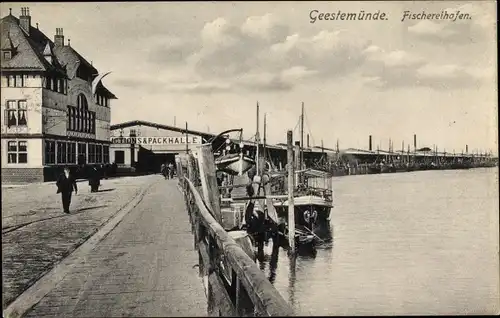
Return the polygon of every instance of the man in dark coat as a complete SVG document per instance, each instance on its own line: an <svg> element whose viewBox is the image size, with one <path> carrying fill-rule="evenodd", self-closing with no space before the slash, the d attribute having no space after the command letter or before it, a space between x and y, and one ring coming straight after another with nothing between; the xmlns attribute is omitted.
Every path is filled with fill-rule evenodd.
<svg viewBox="0 0 500 318"><path fill-rule="evenodd" d="M68 167L65 167L63 173L59 177L56 183L57 187L57 193L61 193L63 207L64 213L70 214L69 208L71 201L72 192L75 191L75 195L78 191L76 181L73 175Z"/></svg>
<svg viewBox="0 0 500 318"><path fill-rule="evenodd" d="M98 189L100 185L100 174L97 168L96 167L92 167L90 171L89 180L89 185L91 189L91 192L98 192Z"/></svg>

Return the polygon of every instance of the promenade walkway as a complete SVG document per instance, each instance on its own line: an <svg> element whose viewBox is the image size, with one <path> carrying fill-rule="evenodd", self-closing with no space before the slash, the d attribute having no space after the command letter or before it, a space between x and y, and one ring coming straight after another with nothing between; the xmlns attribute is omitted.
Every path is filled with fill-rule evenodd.
<svg viewBox="0 0 500 318"><path fill-rule="evenodd" d="M177 180L160 180L155 181L146 191L141 201L124 216L122 220L85 255L77 258L70 254L67 274L61 277L51 290L26 313L26 317L105 317L130 316L206 316L207 303L202 281L198 276L198 259L194 249L190 225L182 197L177 188Z"/></svg>

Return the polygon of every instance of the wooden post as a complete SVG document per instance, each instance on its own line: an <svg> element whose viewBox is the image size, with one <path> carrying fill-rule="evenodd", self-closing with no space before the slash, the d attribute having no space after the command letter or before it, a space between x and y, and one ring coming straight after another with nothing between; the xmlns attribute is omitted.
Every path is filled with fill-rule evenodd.
<svg viewBox="0 0 500 318"><path fill-rule="evenodd" d="M183 190L186 190L185 187L184 181L182 177L182 166L181 159L179 155L176 155L175 158L176 167L177 171L178 181L181 186L182 186Z"/></svg>
<svg viewBox="0 0 500 318"><path fill-rule="evenodd" d="M287 140L288 174L288 235L289 243L292 253L295 253L295 222L294 199L294 170L294 165L293 142L293 133L290 129L287 133Z"/></svg>
<svg viewBox="0 0 500 318"><path fill-rule="evenodd" d="M294 152L294 170L302 170L301 169L301 165L300 167L301 161L301 153L300 144L298 143L293 147L295 147ZM296 179L296 181L294 177L294 181L296 183L300 183L301 181L301 174L299 174ZM295 171L294 172L294 176L295 176Z"/></svg>
<svg viewBox="0 0 500 318"><path fill-rule="evenodd" d="M212 148L211 144L204 144L199 147L198 159L198 163L201 182L204 200L214 214L214 218L222 225L222 219L220 203L220 196L216 176L216 169L215 165L214 156L212 152Z"/></svg>
<svg viewBox="0 0 500 318"><path fill-rule="evenodd" d="M188 154L187 159L188 177L190 181L192 181L196 186L196 182L195 163L195 159L193 155L194 154Z"/></svg>

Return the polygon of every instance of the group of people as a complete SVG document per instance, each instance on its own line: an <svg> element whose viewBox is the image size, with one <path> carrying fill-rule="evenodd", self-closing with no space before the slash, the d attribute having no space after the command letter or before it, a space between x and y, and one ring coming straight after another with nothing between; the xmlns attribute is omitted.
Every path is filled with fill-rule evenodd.
<svg viewBox="0 0 500 318"><path fill-rule="evenodd" d="M57 189L57 193L61 193L62 202L63 208L64 213L68 214L70 213L69 209L73 191L76 195L78 193L78 189L76 181L78 175L86 175L88 179L88 183L90 187L90 192L98 192L100 184L101 177L107 178L107 174L105 169L98 169L96 166L88 167L83 166L78 169L78 171L72 172L69 167L64 167L63 171L58 177L56 183Z"/></svg>
<svg viewBox="0 0 500 318"><path fill-rule="evenodd" d="M162 163L160 171L162 175L163 175L165 179L173 179L174 177L174 166L172 163L166 164L168 163Z"/></svg>

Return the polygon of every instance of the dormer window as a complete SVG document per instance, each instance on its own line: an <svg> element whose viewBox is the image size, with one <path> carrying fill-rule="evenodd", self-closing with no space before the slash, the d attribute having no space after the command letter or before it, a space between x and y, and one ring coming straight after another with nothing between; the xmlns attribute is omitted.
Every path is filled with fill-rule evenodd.
<svg viewBox="0 0 500 318"><path fill-rule="evenodd" d="M16 48L12 42L10 35L10 32L8 32L6 41L2 41L1 46L1 50L2 54L1 56L2 60L6 61L12 59L16 52Z"/></svg>
<svg viewBox="0 0 500 318"><path fill-rule="evenodd" d="M10 51L3 51L2 53L2 57L4 61L10 60L12 57L12 52Z"/></svg>

